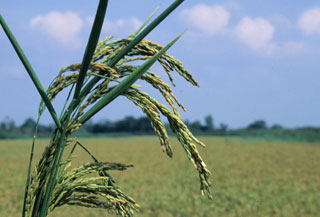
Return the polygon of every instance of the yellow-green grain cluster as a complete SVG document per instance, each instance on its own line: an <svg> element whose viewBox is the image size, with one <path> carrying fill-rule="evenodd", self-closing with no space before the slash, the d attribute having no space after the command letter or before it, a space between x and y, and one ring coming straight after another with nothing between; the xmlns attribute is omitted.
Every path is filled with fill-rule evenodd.
<svg viewBox="0 0 320 217"><path fill-rule="evenodd" d="M124 79L137 69L135 61L149 59L161 50L162 46L147 40L143 40L139 43L121 60L113 67L109 67L108 64L120 50L133 40L134 35L127 38L110 41L111 36L99 42L94 54L93 61L89 64L87 76L84 82L85 84L94 79L99 78L93 88L84 96L79 99L80 103L74 109L66 126L66 132L63 139L61 133L57 128L49 144L46 148L30 179L30 188L26 201L26 213L32 217L32 210L36 209L37 200L42 200L43 196L42 187L47 185L49 181L49 175L53 167L52 161L57 153L61 138L66 141L66 146L74 143L76 139L70 136L83 125L80 121L87 109L109 93ZM123 170L129 166L99 162L95 159L94 163L86 164L79 168L68 171L72 159L71 154L64 162L59 165L53 187L52 196L49 201L48 214L56 208L65 204L104 208L108 210L114 210L121 216L131 216L138 207L135 201L121 191L115 184L110 174L106 172L111 165L117 170ZM185 108L174 95L170 85L166 83L154 72L148 70L140 79L160 92L167 103L168 107L141 90L134 84L121 94L142 110L150 120L151 125L159 138L162 149L169 157L174 157L168 133L160 116L164 116L167 120L173 133L175 133L182 147L198 172L201 192L212 199L210 191L209 171L197 149L197 145L205 147L203 143L196 139L183 122L179 113L178 107L185 111ZM67 88L72 88L77 83L82 64L76 63L62 69L47 90L48 98L53 101L59 93ZM198 86L198 84L192 76L178 60L168 54L164 54L158 60L169 76L170 80L174 86L171 73L175 71L193 85ZM40 116L45 108L42 101L39 111ZM97 176L92 177L94 171Z"/></svg>

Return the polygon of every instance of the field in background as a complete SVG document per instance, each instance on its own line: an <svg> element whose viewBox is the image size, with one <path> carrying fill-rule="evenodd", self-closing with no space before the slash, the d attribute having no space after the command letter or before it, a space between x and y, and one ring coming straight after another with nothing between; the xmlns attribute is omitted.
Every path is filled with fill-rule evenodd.
<svg viewBox="0 0 320 217"><path fill-rule="evenodd" d="M214 200L210 201L200 195L197 173L176 140L172 139L172 143L174 150L174 160L162 153L157 137L142 137L82 139L78 140L83 144L101 161L121 162L135 165L135 167L123 172L112 173L115 179L122 189L137 200L142 207L137 216L152 217L171 217L254 216L319 216L320 210L320 144L296 143L255 140L245 140L237 138L230 139L209 137L204 137L200 139L208 145L206 149L199 148L204 159L212 173L213 191ZM21 210L26 174L27 164L29 156L31 140L0 140L0 216L21 216ZM99 210L65 206L54 211L51 216L67 217L114 216L103 210ZM76 151L75 165L92 160L79 147ZM37 147L35 159L39 158L47 139L42 139L37 141Z"/></svg>

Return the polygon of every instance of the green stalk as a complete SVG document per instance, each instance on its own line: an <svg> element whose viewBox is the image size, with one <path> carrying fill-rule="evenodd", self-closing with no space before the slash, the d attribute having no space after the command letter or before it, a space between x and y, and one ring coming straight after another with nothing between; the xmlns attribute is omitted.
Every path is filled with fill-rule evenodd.
<svg viewBox="0 0 320 217"><path fill-rule="evenodd" d="M17 54L24 66L34 84L42 98L52 117L57 127L60 131L61 132L62 131L61 124L56 113L54 108L51 103L41 83L33 69L31 65L17 41L12 33L9 28L1 14L0 15L0 23L4 30L7 36L15 50Z"/></svg>
<svg viewBox="0 0 320 217"><path fill-rule="evenodd" d="M91 153L87 148L77 141L76 144L77 144L85 150L90 156L94 161L95 162L97 163L98 161Z"/></svg>
<svg viewBox="0 0 320 217"><path fill-rule="evenodd" d="M70 152L67 158L67 160L70 160L72 155L74 151L77 146L78 145L85 150L94 161L94 162L98 162L98 161L91 153L87 148L77 141L76 142ZM61 170L58 177L57 176L57 180L60 180L63 174L62 174L65 169L67 165L68 164L64 165L64 168L62 169Z"/></svg>
<svg viewBox="0 0 320 217"><path fill-rule="evenodd" d="M87 148L77 141L76 144L77 144L85 150L91 157L94 161L95 162L97 163L98 161L90 152ZM112 179L111 175L104 170L102 170L100 174L99 172L100 176L102 175L106 177L110 177L108 178ZM109 180L108 183L108 185L110 185L114 186L114 183L113 182ZM72 151L73 153L74 148ZM72 154L71 152L70 154Z"/></svg>
<svg viewBox="0 0 320 217"><path fill-rule="evenodd" d="M63 130L61 134L60 133L60 138L56 153L54 157L54 160L53 165L51 168L49 179L47 184L44 196L40 210L40 216L38 217L46 217L50 200L54 186L55 181L57 173L61 160L66 142L65 137L68 123L70 116L70 112L63 125Z"/></svg>
<svg viewBox="0 0 320 217"><path fill-rule="evenodd" d="M137 80L157 61L157 59L161 57L176 41L180 38L182 34L178 36L166 46L163 48L155 55L136 69L133 73L129 75L119 84L113 89L105 96L99 101L88 111L80 118L79 123L83 124L104 107L112 101L117 97L123 93Z"/></svg>
<svg viewBox="0 0 320 217"><path fill-rule="evenodd" d="M147 19L136 31L134 34L135 35L137 35L145 26L151 19L160 8L160 6L158 6Z"/></svg>
<svg viewBox="0 0 320 217"><path fill-rule="evenodd" d="M108 0L100 0L98 7L93 25L91 31L90 35L85 52L83 58L81 67L77 81L76 87L74 95L74 99L77 100L79 96L80 91L82 87L83 83L85 77L90 64L96 47L98 42L102 27L107 7L108 3Z"/></svg>
<svg viewBox="0 0 320 217"><path fill-rule="evenodd" d="M71 159L71 157L75 149L78 144L78 142L76 142L71 150L71 151L66 159L67 159L67 161ZM61 169L59 174L56 179L56 180L60 180L63 174L63 172L67 166L67 165L66 163L62 169Z"/></svg>
<svg viewBox="0 0 320 217"><path fill-rule="evenodd" d="M77 81L74 95L73 100L76 104L80 102L79 94L83 84L88 69L98 41L103 23L108 3L108 0L100 0L93 25L84 55L81 67ZM47 214L51 196L55 185L60 163L62 158L66 141L65 140L65 136L67 125L73 109L67 109L65 113L67 115L66 119L62 117L61 120L64 124L63 128L63 132L61 134L59 143L50 174L48 182L46 188L42 205L40 211L40 217L45 217Z"/></svg>
<svg viewBox="0 0 320 217"><path fill-rule="evenodd" d="M35 132L34 133L32 145L31 150L29 161L27 176L26 186L25 189L25 193L24 197L23 206L22 217L26 216L25 215L26 207L26 201L29 190L30 180L31 170L32 162L34 154L35 141L36 139L39 123L41 114L40 115L40 110L39 112L38 119L37 119Z"/></svg>
<svg viewBox="0 0 320 217"><path fill-rule="evenodd" d="M176 0L151 23L138 35L123 49L106 65L109 67L114 67L131 49L136 45L147 35L158 25L174 10L185 0ZM79 98L80 97L81 98L85 97L88 93L100 79L99 77L95 77L81 90ZM76 102L74 100L69 106L69 110L73 110L73 108L77 106Z"/></svg>
<svg viewBox="0 0 320 217"><path fill-rule="evenodd" d="M31 217L39 217L39 210L41 207L43 200L43 193L45 189L45 185L47 178L48 175L50 171L46 171L46 173L44 177L43 176L43 181L44 181L40 188L40 191L37 192L34 205L32 209L32 212ZM51 141L54 141L57 137L59 134L58 130L55 130L52 137L51 136Z"/></svg>
<svg viewBox="0 0 320 217"><path fill-rule="evenodd" d="M73 84L70 89L67 97L63 107L60 114L59 118L61 118L63 114L69 100L71 96L71 94L75 85L76 84Z"/></svg>

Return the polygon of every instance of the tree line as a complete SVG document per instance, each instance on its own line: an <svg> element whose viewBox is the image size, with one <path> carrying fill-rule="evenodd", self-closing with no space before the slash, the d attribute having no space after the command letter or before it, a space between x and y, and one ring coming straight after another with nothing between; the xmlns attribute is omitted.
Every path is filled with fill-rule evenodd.
<svg viewBox="0 0 320 217"><path fill-rule="evenodd" d="M91 121L87 122L84 126L80 128L79 134L97 134L120 133L128 133L151 134L154 132L149 119L146 117L138 117L128 116L122 119L113 121L108 120L104 120L96 122ZM20 126L16 124L14 120L6 116L0 123L0 138L27 137L33 135L35 129L37 124L35 120L31 118L27 118ZM195 133L211 133L217 130L224 131L228 130L226 124L220 124L220 128L216 129L212 116L209 115L204 118L204 125L198 120L192 122L187 120L185 122L191 131ZM54 125L48 125L38 124L38 135L43 136L47 136L51 134L54 129ZM170 131L168 123L166 124L166 128Z"/></svg>
<svg viewBox="0 0 320 217"><path fill-rule="evenodd" d="M320 128L310 127L305 127L293 129L287 129L277 124L273 125L269 127L265 120L257 120L249 124L245 127L237 129L229 129L227 125L223 123L216 125L212 116L210 115L206 115L202 123L200 120L191 121L187 120L184 121L193 134L208 135L225 136L256 137L270 139L275 139L312 141L320 141ZM153 135L154 132L149 119L146 117L138 117L128 116L122 119L113 121L107 120L103 120L96 122L90 121L80 128L79 132L77 132L77 136L103 135L120 134L142 134ZM13 119L6 117L0 123L0 139L13 138L30 138L33 134L36 127L36 121L31 118L27 118L21 125L17 125ZM54 129L55 128L53 124L50 125L38 124L38 137L49 137ZM168 123L165 126L170 134L171 131Z"/></svg>

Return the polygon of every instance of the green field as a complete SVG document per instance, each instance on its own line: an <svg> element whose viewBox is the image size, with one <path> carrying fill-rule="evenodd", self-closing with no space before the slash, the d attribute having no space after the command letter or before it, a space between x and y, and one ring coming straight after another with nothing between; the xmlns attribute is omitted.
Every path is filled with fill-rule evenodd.
<svg viewBox="0 0 320 217"><path fill-rule="evenodd" d="M123 172L113 173L115 179L125 192L135 198L142 207L136 216L157 217L173 217L252 216L313 216L320 216L320 144L297 143L244 140L237 138L232 139L205 137L199 138L208 145L206 149L199 148L204 159L212 173L213 191L214 200L210 201L200 195L197 173L176 140L172 140L175 153L174 159L169 159L161 150L158 139L150 136L146 137L79 139L100 161L120 162L135 165L135 167ZM29 156L31 140L0 140L0 163L1 167L0 178L0 216L21 216L21 210L26 174L27 164ZM103 210L99 210L65 206L54 211L51 216L67 217L72 216L115 216ZM80 149L76 149L75 165L92 160ZM38 140L35 160L39 157L47 140Z"/></svg>

